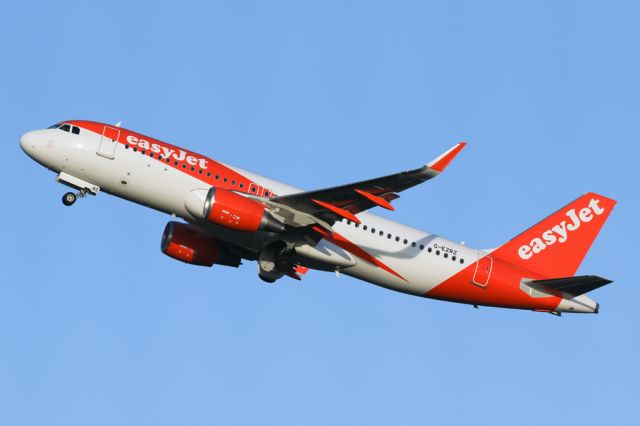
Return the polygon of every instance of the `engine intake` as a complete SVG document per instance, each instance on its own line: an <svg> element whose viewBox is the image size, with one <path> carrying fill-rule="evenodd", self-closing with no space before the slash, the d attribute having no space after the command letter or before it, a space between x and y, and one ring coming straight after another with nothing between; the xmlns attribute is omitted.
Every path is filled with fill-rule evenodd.
<svg viewBox="0 0 640 426"><path fill-rule="evenodd" d="M172 221L167 223L163 233L161 243L161 251L168 256L186 263L195 265L211 267L214 263L227 266L238 267L240 263L241 258L231 253L223 246L219 240L209 235L196 226Z"/></svg>
<svg viewBox="0 0 640 426"><path fill-rule="evenodd" d="M273 232L275 233L284 231L284 224L273 216L267 209L265 205L255 200L237 194L228 190L212 187L208 192L204 203L203 212L203 218L209 221L225 227L240 231L254 232L258 231Z"/></svg>

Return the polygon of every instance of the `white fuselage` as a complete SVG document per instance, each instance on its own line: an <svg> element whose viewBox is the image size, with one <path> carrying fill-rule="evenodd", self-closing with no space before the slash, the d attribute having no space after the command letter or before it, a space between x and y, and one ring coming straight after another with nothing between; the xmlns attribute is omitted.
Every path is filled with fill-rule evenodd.
<svg viewBox="0 0 640 426"><path fill-rule="evenodd" d="M574 298L545 293L540 295L523 286L523 279L539 279L545 276L492 256L492 250L477 250L432 234L368 213L358 213L359 225L344 218L334 223L332 233L323 237L316 243L302 242L295 250L301 258L308 255L315 260L320 256L329 257L328 261L316 269L338 271L383 287L410 294L466 303L548 311L597 312L597 304L584 295ZM203 221L194 215L193 200L199 201L213 187L267 200L274 195L282 196L302 192L297 188L214 160L159 141L134 132L95 122L70 121L62 127L29 132L21 137L21 147L30 157L56 173L60 182L79 187L73 181L82 181L93 188L184 219L189 222ZM227 244L240 247L250 253L257 253L279 235L266 232L243 232L207 222L209 233Z"/></svg>
<svg viewBox="0 0 640 426"><path fill-rule="evenodd" d="M103 135L83 130L80 135L50 129L40 131L37 137L42 139L42 144L22 146L31 157L56 173L64 172L99 186L102 191L190 221L195 220L185 207L186 196L193 190L208 189L211 185L155 159L117 144L112 158L96 154ZM478 251L436 235L430 234L370 213L360 213L359 218L363 224L357 226L344 220L335 223L334 229L403 277L402 279L358 257L355 265L341 269L342 273L388 288L416 295L424 295L433 287L459 271L478 257ZM228 167L276 194L285 195L303 191L298 188L228 165ZM444 258L444 252L436 255L436 246L456 253L456 261L450 253ZM332 246L331 250L339 252L343 250L324 240L320 243ZM223 231L219 237L223 239L232 237ZM237 233L233 234L233 242L237 241ZM248 236L248 240L254 240L255 236Z"/></svg>

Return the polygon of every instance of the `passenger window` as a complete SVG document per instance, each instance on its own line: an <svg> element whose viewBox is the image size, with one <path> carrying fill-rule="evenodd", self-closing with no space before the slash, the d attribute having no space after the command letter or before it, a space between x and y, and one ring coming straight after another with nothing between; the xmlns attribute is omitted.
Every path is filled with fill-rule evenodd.
<svg viewBox="0 0 640 426"><path fill-rule="evenodd" d="M400 237L398 236L397 235L395 239L397 243L398 242L400 241Z"/></svg>
<svg viewBox="0 0 640 426"><path fill-rule="evenodd" d="M430 254L432 252L432 248L430 247L428 247L427 250Z"/></svg>
<svg viewBox="0 0 640 426"><path fill-rule="evenodd" d="M444 258L448 258L448 253L444 253L443 256Z"/></svg>
<svg viewBox="0 0 640 426"><path fill-rule="evenodd" d="M416 243L414 242L413 241L411 245L413 246L411 247L416 247Z"/></svg>
<svg viewBox="0 0 640 426"><path fill-rule="evenodd" d="M407 238L406 240L405 238L403 242L405 243L403 244L405 244L409 243L408 242Z"/></svg>
<svg viewBox="0 0 640 426"><path fill-rule="evenodd" d="M440 251L438 250L436 250L435 254L438 255L440 255Z"/></svg>
<svg viewBox="0 0 640 426"><path fill-rule="evenodd" d="M363 230L367 230L368 226L367 228L367 225L364 225L363 228Z"/></svg>
<svg viewBox="0 0 640 426"><path fill-rule="evenodd" d="M388 239L391 239L392 238L392 234L388 233L387 236Z"/></svg>
<svg viewBox="0 0 640 426"><path fill-rule="evenodd" d="M384 232L383 231L379 231L379 236L383 236L384 234Z"/></svg>
<svg viewBox="0 0 640 426"><path fill-rule="evenodd" d="M243 188L244 186L243 182L242 184L241 182L239 185L240 188Z"/></svg>
<svg viewBox="0 0 640 426"><path fill-rule="evenodd" d="M375 230L376 232L375 228L371 228L371 233L375 234Z"/></svg>
<svg viewBox="0 0 640 426"><path fill-rule="evenodd" d="M422 243L420 246L420 250L424 250L424 246Z"/></svg>
<svg viewBox="0 0 640 426"><path fill-rule="evenodd" d="M236 181L234 180L232 180L231 183L232 186L235 186Z"/></svg>
<svg viewBox="0 0 640 426"><path fill-rule="evenodd" d="M58 128L66 132L69 132L70 131L70 127L72 127L68 124L65 124Z"/></svg>
<svg viewBox="0 0 640 426"><path fill-rule="evenodd" d="M269 197L269 191L265 191L265 194L263 194L267 197Z"/></svg>
<svg viewBox="0 0 640 426"><path fill-rule="evenodd" d="M75 134L79 134L80 132L80 131L79 127L75 126L73 126L72 129L72 133Z"/></svg>
<svg viewBox="0 0 640 426"><path fill-rule="evenodd" d="M456 256L452 256L452 261L456 261Z"/></svg>
<svg viewBox="0 0 640 426"><path fill-rule="evenodd" d="M464 259L460 259L460 264L464 264Z"/></svg>

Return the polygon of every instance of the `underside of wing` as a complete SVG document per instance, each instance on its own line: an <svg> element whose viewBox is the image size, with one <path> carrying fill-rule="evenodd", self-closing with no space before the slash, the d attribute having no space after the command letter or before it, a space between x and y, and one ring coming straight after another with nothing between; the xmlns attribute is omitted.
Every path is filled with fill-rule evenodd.
<svg viewBox="0 0 640 426"><path fill-rule="evenodd" d="M269 202L294 209L314 216L330 224L343 218L359 222L355 215L377 206L392 210L391 202L399 197L398 193L433 178L443 171L447 166L466 144L462 142L457 144L427 165L413 170L339 186L271 198Z"/></svg>

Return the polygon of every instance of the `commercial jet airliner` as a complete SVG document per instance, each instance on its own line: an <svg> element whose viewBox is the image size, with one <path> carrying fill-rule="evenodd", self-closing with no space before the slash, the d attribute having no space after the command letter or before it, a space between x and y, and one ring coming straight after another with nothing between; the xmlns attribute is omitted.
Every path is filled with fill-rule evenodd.
<svg viewBox="0 0 640 426"><path fill-rule="evenodd" d="M499 247L479 250L369 213L372 208L394 209L391 202L399 197L398 193L429 180L443 171L466 144L459 143L423 167L386 176L319 190L305 191L121 127L92 121L73 120L58 123L46 129L27 132L20 138L20 146L29 157L57 174L57 180L75 190L64 195L62 201L67 206L74 204L78 198L105 192L172 215L185 221L169 221L162 236L161 249L164 254L188 264L204 266L220 265L238 267L243 259L257 261L259 278L271 283L285 276L300 280L309 269L342 273L386 288L418 296L467 304L531 310L559 315L564 312L598 313L599 304L585 294L612 281L593 275L575 276L576 271L617 201L594 193L585 194Z"/></svg>

